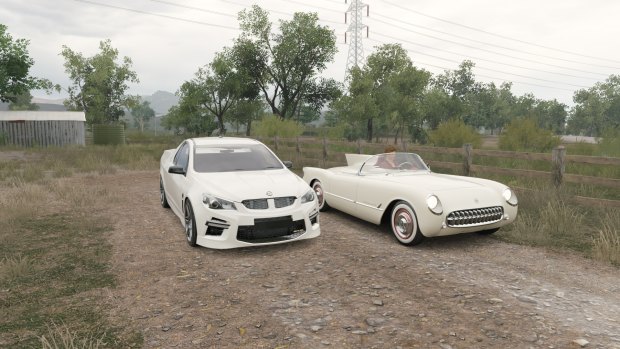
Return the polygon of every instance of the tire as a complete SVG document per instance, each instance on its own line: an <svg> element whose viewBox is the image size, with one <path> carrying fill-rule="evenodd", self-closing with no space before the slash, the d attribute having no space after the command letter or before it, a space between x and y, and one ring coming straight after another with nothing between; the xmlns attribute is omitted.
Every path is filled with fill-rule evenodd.
<svg viewBox="0 0 620 349"><path fill-rule="evenodd" d="M188 244L192 247L196 247L197 231L195 217L191 203L187 200L184 206L184 219L185 233Z"/></svg>
<svg viewBox="0 0 620 349"><path fill-rule="evenodd" d="M325 202L324 192L322 187L322 183L317 180L312 183L312 188L317 198L319 209L322 212L327 210L330 208L326 201Z"/></svg>
<svg viewBox="0 0 620 349"><path fill-rule="evenodd" d="M165 192L162 178L160 177L160 202L162 207L165 208L170 208Z"/></svg>
<svg viewBox="0 0 620 349"><path fill-rule="evenodd" d="M404 201L398 201L392 210L390 222L391 229L398 242L404 245L416 245L420 243L424 240L424 237L420 231L417 223L417 219L414 211L410 205Z"/></svg>
<svg viewBox="0 0 620 349"><path fill-rule="evenodd" d="M495 228L491 229L479 231L477 233L481 235L490 235L498 231L501 228Z"/></svg>

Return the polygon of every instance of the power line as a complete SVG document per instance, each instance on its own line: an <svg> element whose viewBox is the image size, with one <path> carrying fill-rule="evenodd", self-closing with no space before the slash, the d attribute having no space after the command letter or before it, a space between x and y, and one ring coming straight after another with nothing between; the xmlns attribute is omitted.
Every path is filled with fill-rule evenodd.
<svg viewBox="0 0 620 349"><path fill-rule="evenodd" d="M177 7L193 10L221 15L236 18L238 16L227 13L211 10L209 10L202 8L190 6L178 4L162 0L150 0L150 1L164 4Z"/></svg>
<svg viewBox="0 0 620 349"><path fill-rule="evenodd" d="M541 54L528 52L510 47L496 44L474 39L467 37L439 30L434 29L426 26L419 25L408 22L395 18L379 14L374 15L380 17L387 19L391 21L402 23L411 26L416 27L446 35L469 41L499 48L512 51L540 57L573 63L584 64L599 67L613 69L620 69L620 68L603 65L589 63L562 58L555 57ZM394 24L382 21L380 22L385 23L394 27L416 33L410 29L405 28L394 25ZM445 40L434 37L432 37L441 40ZM452 40L448 42L454 43Z"/></svg>
<svg viewBox="0 0 620 349"><path fill-rule="evenodd" d="M616 63L620 63L620 61L592 56L551 47L530 42L494 33L490 32L477 28L465 25L437 17L429 15L400 5L386 0L381 0L384 2L391 5L404 10L426 17L430 18L450 24L457 26L484 33L493 36L526 44L555 51L574 55L583 57L590 58L612 62Z"/></svg>
<svg viewBox="0 0 620 349"><path fill-rule="evenodd" d="M510 80L505 79L486 75L476 74L478 76L487 78L491 79L500 80L527 85L539 87L555 89L569 91L574 92L574 89L570 89L558 87L537 84L520 81ZM452 69L445 67L423 62L416 60L413 62L416 64L420 64L437 68L445 70L452 70ZM571 85L560 82L548 81L549 82L556 83L564 85ZM374 39L367 39L369 40L382 44L384 43ZM514 74L500 71L496 71L505 74L516 75ZM526 76L521 76L531 79L536 79ZM486 68L477 67L475 68L482 69ZM406 51L411 52L410 50L405 49ZM453 61L453 62L460 63L460 62Z"/></svg>
<svg viewBox="0 0 620 349"><path fill-rule="evenodd" d="M228 0L221 0L219 1L232 4L246 8L247 6L248 5L244 4L234 1ZM289 16L293 16L293 14L277 10L267 9L270 12L284 15ZM332 20L320 19L319 21L332 23L340 25L344 24L343 22L333 21ZM333 10L329 9L331 10L329 11L335 11ZM293 2L295 1L291 1L289 2ZM307 5L310 6L312 5Z"/></svg>
<svg viewBox="0 0 620 349"><path fill-rule="evenodd" d="M529 70L536 71L544 73L560 75L576 78L593 80L598 78L580 76L574 75L557 72L549 71L517 65L494 60L487 59L473 56L469 55L465 55L455 52L430 46L428 45L420 44L407 40L402 39L392 36L386 35L379 33L374 33L376 35L399 41L405 42L411 44L439 51L466 57L471 59L493 63L507 66L516 68ZM455 62L449 59L438 56L432 55L422 52L416 51L417 53L444 60ZM604 74L595 73L591 73L603 76L608 76Z"/></svg>
<svg viewBox="0 0 620 349"><path fill-rule="evenodd" d="M143 14L165 18L175 20L191 23L222 28L234 30L238 31L240 29L234 27L198 21L172 16L154 13L135 9L128 8L112 5L99 3L97 2L85 0L75 0L73 1L80 2L105 7Z"/></svg>
<svg viewBox="0 0 620 349"><path fill-rule="evenodd" d="M409 30L411 32L420 35L432 38L438 40L443 41L462 46L501 56L520 60L549 66L557 68L576 71L584 73L603 76L607 76L607 74L592 72L574 68L567 67L549 63L542 62L534 60L523 58L518 58L508 54L505 54L492 51L465 44L450 40L440 38L427 34ZM373 20L377 21L394 26L394 25L384 21L374 18ZM417 44L409 41L408 42L415 44ZM406 40L398 39L404 41ZM450 52L456 54L458 53Z"/></svg>

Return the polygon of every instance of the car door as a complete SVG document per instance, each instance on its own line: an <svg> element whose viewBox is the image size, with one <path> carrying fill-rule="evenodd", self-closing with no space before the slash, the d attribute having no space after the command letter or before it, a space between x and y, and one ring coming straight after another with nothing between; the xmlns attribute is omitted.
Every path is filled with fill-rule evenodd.
<svg viewBox="0 0 620 349"><path fill-rule="evenodd" d="M188 186L188 178L187 173L189 169L190 145L187 141L177 150L172 163L172 166L179 166L183 168L185 174L169 174L170 182L169 187L169 193L168 202L176 213L181 214L182 212L182 202Z"/></svg>
<svg viewBox="0 0 620 349"><path fill-rule="evenodd" d="M331 174L331 177L329 181L329 197L327 200L331 206L341 211L351 214L355 211L355 206L356 194L359 178L357 171L351 168L342 168L338 169L334 169Z"/></svg>

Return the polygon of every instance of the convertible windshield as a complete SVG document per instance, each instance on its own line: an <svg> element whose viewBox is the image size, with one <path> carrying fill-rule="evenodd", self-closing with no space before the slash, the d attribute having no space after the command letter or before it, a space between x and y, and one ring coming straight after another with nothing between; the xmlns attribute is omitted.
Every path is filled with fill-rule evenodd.
<svg viewBox="0 0 620 349"><path fill-rule="evenodd" d="M194 153L194 170L197 172L205 173L239 171L253 171L277 169L282 169L283 165L266 147L260 144L253 144L251 145L227 145L205 146L196 147Z"/></svg>
<svg viewBox="0 0 620 349"><path fill-rule="evenodd" d="M367 174L379 174L418 171L422 170L427 172L429 169L419 155L412 153L386 153L375 155L366 160L360 169L360 173Z"/></svg>

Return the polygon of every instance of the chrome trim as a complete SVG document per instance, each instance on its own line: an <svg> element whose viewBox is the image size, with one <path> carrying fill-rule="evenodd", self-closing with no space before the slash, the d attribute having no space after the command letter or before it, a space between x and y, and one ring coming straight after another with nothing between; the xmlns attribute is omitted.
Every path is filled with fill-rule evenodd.
<svg viewBox="0 0 620 349"><path fill-rule="evenodd" d="M382 206L381 205L381 204L377 207L371 205L356 201L337 195L328 192L324 192L324 194L328 194L334 197L342 199L351 203L358 204L362 206L374 209L380 211L384 211L378 207Z"/></svg>
<svg viewBox="0 0 620 349"><path fill-rule="evenodd" d="M324 194L328 194L334 197L342 199L350 202L355 203L355 201L338 195L332 194L334 193L326 192L324 190Z"/></svg>
<svg viewBox="0 0 620 349"><path fill-rule="evenodd" d="M360 202L353 202L360 205L366 207L374 209L378 211L384 211L378 207L377 207L367 204ZM378 205L381 206L381 205L382 204Z"/></svg>
<svg viewBox="0 0 620 349"><path fill-rule="evenodd" d="M450 212L446 217L446 222L448 227L471 227L492 224L501 221L504 217L504 211L502 206L496 206L490 207L483 208L462 210Z"/></svg>

